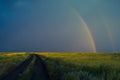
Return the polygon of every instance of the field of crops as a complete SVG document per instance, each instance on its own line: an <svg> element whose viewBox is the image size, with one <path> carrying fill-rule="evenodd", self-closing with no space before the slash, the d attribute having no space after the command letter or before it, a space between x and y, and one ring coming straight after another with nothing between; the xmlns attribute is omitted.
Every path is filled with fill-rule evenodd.
<svg viewBox="0 0 120 80"><path fill-rule="evenodd" d="M28 54L23 53L25 52L19 53L21 52L17 53L19 52L15 53L0 53L0 77L1 77L11 71L15 68L28 57Z"/></svg>
<svg viewBox="0 0 120 80"><path fill-rule="evenodd" d="M50 75L51 80L120 80L120 54L101 54L79 53L54 53L56 52L52 53L47 52L45 53L36 53L40 55L45 62L46 65L49 73Z"/></svg>

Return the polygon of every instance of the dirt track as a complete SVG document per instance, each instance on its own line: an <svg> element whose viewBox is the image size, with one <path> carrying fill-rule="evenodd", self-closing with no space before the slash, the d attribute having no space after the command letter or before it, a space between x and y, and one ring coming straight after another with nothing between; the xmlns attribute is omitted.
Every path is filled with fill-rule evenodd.
<svg viewBox="0 0 120 80"><path fill-rule="evenodd" d="M23 62L17 67L12 71L7 74L1 78L0 79L1 80L16 80L16 78L20 75L18 74L22 74L25 70L25 68L26 70L29 64L30 64L33 59L34 56L35 60L33 69L33 73L29 73L32 74L31 79L32 80L50 80L49 77L48 73L47 72L46 68L41 58L37 55L33 54L34 55L30 55L30 57Z"/></svg>
<svg viewBox="0 0 120 80"><path fill-rule="evenodd" d="M34 64L34 68L33 75L31 79L32 80L50 80L49 77L48 73L47 72L46 68L41 58L37 55L35 55L36 59Z"/></svg>
<svg viewBox="0 0 120 80"><path fill-rule="evenodd" d="M29 55L31 56L23 62L17 67L12 71L7 74L0 79L1 80L15 80L19 74L23 72L25 70L32 60L33 59L33 55Z"/></svg>

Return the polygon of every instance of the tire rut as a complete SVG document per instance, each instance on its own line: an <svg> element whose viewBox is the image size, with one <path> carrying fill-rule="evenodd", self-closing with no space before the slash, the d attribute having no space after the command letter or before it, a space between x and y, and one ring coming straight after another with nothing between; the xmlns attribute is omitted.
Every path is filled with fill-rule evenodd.
<svg viewBox="0 0 120 80"><path fill-rule="evenodd" d="M33 55L30 55L30 57L24 61L17 67L12 71L7 74L0 79L1 80L15 80L18 76L20 74L25 70L32 60L33 59Z"/></svg>
<svg viewBox="0 0 120 80"><path fill-rule="evenodd" d="M31 80L50 80L49 75L48 75L46 67L44 63L41 58L37 55L35 55L36 59L34 64L34 68L33 73Z"/></svg>
<svg viewBox="0 0 120 80"><path fill-rule="evenodd" d="M24 61L17 67L12 71L7 74L0 79L1 80L16 80L19 76L19 74L22 74L27 68L32 61L34 56L35 60L33 70L31 74L32 74L31 79L32 80L50 80L49 75L48 75L46 67L44 63L40 57L38 56L40 55L32 54L31 54L29 58Z"/></svg>

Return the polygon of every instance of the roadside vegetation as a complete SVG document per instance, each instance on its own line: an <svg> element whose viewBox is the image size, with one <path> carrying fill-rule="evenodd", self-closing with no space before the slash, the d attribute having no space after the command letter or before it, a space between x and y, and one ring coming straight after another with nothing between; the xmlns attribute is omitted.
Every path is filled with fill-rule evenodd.
<svg viewBox="0 0 120 80"><path fill-rule="evenodd" d="M47 67L51 80L120 80L120 54L113 54L115 53L108 54L100 53L102 54L97 53L99 54L91 53L61 53L57 52L51 53L47 52L45 53L35 53L40 55L44 61Z"/></svg>
<svg viewBox="0 0 120 80"><path fill-rule="evenodd" d="M15 53L16 52L12 53L13 52L9 53L0 53L0 77L4 76L6 74L14 69L22 62L30 55L26 54L24 53L26 52L21 52L17 53L19 52Z"/></svg>

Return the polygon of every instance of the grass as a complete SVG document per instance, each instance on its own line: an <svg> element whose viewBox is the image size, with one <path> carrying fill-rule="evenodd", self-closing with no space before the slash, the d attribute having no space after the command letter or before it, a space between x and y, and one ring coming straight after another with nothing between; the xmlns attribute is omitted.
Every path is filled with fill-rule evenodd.
<svg viewBox="0 0 120 80"><path fill-rule="evenodd" d="M15 53L11 53L13 52L9 53L0 53L0 77L1 77L11 71L16 67L23 61L28 57L28 54L26 54L23 52L19 53L21 52L17 53L19 52Z"/></svg>
<svg viewBox="0 0 120 80"><path fill-rule="evenodd" d="M48 52L44 53L37 53L35 54L39 54L45 62L46 65L49 73L50 75L51 80L120 80L120 54L103 54L105 53L101 54L79 53L56 53L58 52L51 53Z"/></svg>
<svg viewBox="0 0 120 80"><path fill-rule="evenodd" d="M32 52L31 54L38 54L42 58L46 65L48 72L50 76L51 80L120 80L120 54L110 53L112 54L97 53L99 54L91 53L76 53L70 52L72 53L60 52ZM20 64L23 61L27 58L29 54L26 54L24 53L7 53L5 54L1 53L0 56L0 77L4 75L6 73L10 71ZM32 62L29 65L25 71L21 74L20 74L18 79L16 80L30 80L33 71L35 58L34 58Z"/></svg>

